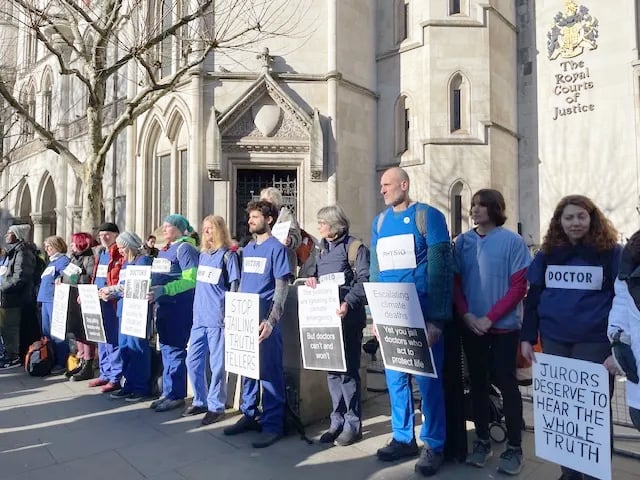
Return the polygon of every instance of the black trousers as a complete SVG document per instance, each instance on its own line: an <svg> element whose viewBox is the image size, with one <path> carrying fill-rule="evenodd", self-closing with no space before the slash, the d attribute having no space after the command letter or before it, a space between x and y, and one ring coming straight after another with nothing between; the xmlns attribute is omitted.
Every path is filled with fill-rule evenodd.
<svg viewBox="0 0 640 480"><path fill-rule="evenodd" d="M330 429L336 431L347 430L357 433L361 431L361 381L359 372L362 338L362 328L359 322L350 322L348 316L343 325L343 338L345 349L346 372L328 372L327 377L328 387L332 402L331 424Z"/></svg>
<svg viewBox="0 0 640 480"><path fill-rule="evenodd" d="M467 365L471 390L472 412L477 437L484 440L489 440L489 387L492 382L502 393L504 414L507 431L507 439L510 446L521 447L522 407L522 401L516 377L517 352L520 339L520 331L515 331L503 333L489 333L479 336L464 328L462 336L464 349L467 360Z"/></svg>

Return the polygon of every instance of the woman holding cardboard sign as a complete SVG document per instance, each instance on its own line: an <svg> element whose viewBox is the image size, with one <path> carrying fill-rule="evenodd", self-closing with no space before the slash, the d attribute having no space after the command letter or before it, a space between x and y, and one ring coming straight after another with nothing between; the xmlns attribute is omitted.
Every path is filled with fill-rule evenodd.
<svg viewBox="0 0 640 480"><path fill-rule="evenodd" d="M365 296L363 283L369 281L369 268L370 256L368 248L355 238L349 235L349 222L342 208L338 205L321 208L317 214L319 234L322 238L314 275L306 280L306 285L313 288L319 283L335 283L339 284L340 307L337 313L343 320L343 334L347 371L343 373L337 372L328 372L328 384L333 406L330 428L320 438L321 443L333 443L340 446L350 445L362 437L361 428L360 379L359 373L362 330L366 323L366 315L364 310Z"/></svg>
<svg viewBox="0 0 640 480"><path fill-rule="evenodd" d="M607 334L607 319L614 295L614 281L618 274L618 266L622 249L617 243L617 232L610 222L590 199L581 195L570 195L562 199L556 207L540 251L535 257L526 274L531 286L526 299L521 338L521 350L524 357L535 361L533 347L540 336L544 353L599 363L608 358L611 350ZM569 480L588 478L580 473L562 466L562 480Z"/></svg>

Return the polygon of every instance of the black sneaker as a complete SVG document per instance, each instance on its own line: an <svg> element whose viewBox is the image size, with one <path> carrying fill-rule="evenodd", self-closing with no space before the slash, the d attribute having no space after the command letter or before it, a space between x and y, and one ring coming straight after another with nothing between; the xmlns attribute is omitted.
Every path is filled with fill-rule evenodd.
<svg viewBox="0 0 640 480"><path fill-rule="evenodd" d="M125 399L125 401L131 403L135 403L140 402L144 400L148 397L140 393L134 392L128 395Z"/></svg>
<svg viewBox="0 0 640 480"><path fill-rule="evenodd" d="M250 431L261 431L261 425L254 419L247 416L243 414L239 420L233 425L228 427L223 430L224 435L231 436Z"/></svg>
<svg viewBox="0 0 640 480"><path fill-rule="evenodd" d="M16 357L11 359L3 358L0 361L0 369L9 369L18 367L22 364L20 358Z"/></svg>
<svg viewBox="0 0 640 480"><path fill-rule="evenodd" d="M182 416L184 417L197 415L202 414L207 412L207 407L203 406L201 406L191 405L184 410L181 415Z"/></svg>
<svg viewBox="0 0 640 480"><path fill-rule="evenodd" d="M400 442L392 438L392 440L384 447L377 451L377 456L380 461L390 462L405 458L413 457L419 454L419 450L414 438L410 443Z"/></svg>
<svg viewBox="0 0 640 480"><path fill-rule="evenodd" d="M444 456L442 452L436 452L429 448L425 445L422 450L420 457L415 466L415 472L425 476L432 476L436 474L444 461Z"/></svg>
<svg viewBox="0 0 640 480"><path fill-rule="evenodd" d="M514 476L519 474L522 469L523 459L523 453L521 448L508 445L505 451L500 456L500 461L497 470L499 472Z"/></svg>
<svg viewBox="0 0 640 480"><path fill-rule="evenodd" d="M252 443L253 448L266 448L272 445L284 437L282 434L270 432L260 432L259 439L253 442Z"/></svg>
<svg viewBox="0 0 640 480"><path fill-rule="evenodd" d="M560 476L558 480L583 480L585 476L581 473L576 471L571 470L568 472L563 472L561 476Z"/></svg>
<svg viewBox="0 0 640 480"><path fill-rule="evenodd" d="M126 399L131 393L131 392L121 389L109 394L110 398L115 399Z"/></svg>
<svg viewBox="0 0 640 480"><path fill-rule="evenodd" d="M478 439L473 442L473 449L471 453L466 457L466 464L481 468L485 466L487 461L492 455L491 441L487 440Z"/></svg>
<svg viewBox="0 0 640 480"><path fill-rule="evenodd" d="M362 432L354 432L350 430L345 430L334 440L334 445L339 446L348 446L362 439Z"/></svg>
<svg viewBox="0 0 640 480"><path fill-rule="evenodd" d="M336 430L329 429L322 434L319 440L320 443L333 443L338 436L340 431Z"/></svg>
<svg viewBox="0 0 640 480"><path fill-rule="evenodd" d="M224 416L224 412L217 412L207 411L201 422L202 425L209 425L217 422L221 420Z"/></svg>

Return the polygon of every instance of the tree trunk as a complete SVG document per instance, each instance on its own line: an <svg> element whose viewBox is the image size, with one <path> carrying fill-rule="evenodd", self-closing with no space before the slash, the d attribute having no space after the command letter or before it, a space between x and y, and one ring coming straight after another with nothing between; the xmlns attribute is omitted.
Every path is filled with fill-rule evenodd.
<svg viewBox="0 0 640 480"><path fill-rule="evenodd" d="M103 208L102 204L103 200L103 186L102 182L103 176L103 172L99 172L92 168L94 162L88 159L84 166L84 174L82 180L82 214L81 223L82 231L94 234L94 230L104 221Z"/></svg>

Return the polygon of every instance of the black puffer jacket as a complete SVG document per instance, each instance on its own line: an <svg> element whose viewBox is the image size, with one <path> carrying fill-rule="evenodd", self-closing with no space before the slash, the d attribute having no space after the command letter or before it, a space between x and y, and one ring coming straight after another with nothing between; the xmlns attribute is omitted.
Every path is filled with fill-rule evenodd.
<svg viewBox="0 0 640 480"><path fill-rule="evenodd" d="M20 307L28 303L33 301L34 287L34 273L36 261L34 248L29 244L21 240L8 246L6 255L6 259L3 266L6 270L0 283L0 306L4 308L11 308Z"/></svg>

